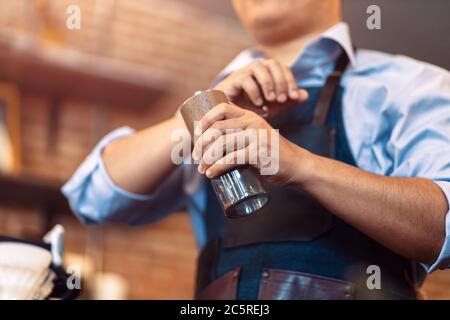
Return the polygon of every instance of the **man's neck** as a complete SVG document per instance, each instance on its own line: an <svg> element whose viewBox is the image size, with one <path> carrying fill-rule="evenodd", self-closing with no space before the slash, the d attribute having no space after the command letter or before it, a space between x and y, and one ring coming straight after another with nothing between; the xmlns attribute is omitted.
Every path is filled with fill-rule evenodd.
<svg viewBox="0 0 450 320"><path fill-rule="evenodd" d="M322 33L340 21L334 21L315 29L312 31L285 42L272 45L263 45L261 48L266 56L276 60L287 66L293 65L301 53L308 43L317 38Z"/></svg>

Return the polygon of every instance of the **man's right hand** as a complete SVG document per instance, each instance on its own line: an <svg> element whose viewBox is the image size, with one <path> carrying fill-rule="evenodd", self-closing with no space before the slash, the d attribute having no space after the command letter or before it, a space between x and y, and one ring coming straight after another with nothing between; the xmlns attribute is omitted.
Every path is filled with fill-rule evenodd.
<svg viewBox="0 0 450 320"><path fill-rule="evenodd" d="M275 115L282 111L308 100L308 95L307 91L299 88L290 69L277 61L269 59L270 60L258 60L239 70L231 74L218 84L215 89L223 91L231 102L239 106L270 117Z"/></svg>

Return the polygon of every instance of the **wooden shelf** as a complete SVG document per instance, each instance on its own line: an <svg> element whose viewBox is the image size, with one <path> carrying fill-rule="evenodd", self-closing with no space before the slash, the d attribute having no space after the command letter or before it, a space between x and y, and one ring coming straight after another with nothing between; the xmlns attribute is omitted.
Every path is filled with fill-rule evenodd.
<svg viewBox="0 0 450 320"><path fill-rule="evenodd" d="M27 43L7 41L0 37L0 80L15 82L22 90L59 99L73 99L108 105L115 105L130 108L147 108L153 104L155 100L160 98L172 88L169 79L163 74L147 67L117 61L113 59L91 55L72 50L51 46L44 48Z"/></svg>

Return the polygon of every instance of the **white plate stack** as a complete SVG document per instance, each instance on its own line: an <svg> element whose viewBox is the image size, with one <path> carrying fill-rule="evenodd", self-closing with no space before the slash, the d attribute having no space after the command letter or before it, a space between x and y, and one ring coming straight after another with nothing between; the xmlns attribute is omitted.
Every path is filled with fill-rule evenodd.
<svg viewBox="0 0 450 320"><path fill-rule="evenodd" d="M49 296L53 288L53 282L55 275L50 268L52 257L49 251L39 247L27 244L11 242L0 242L0 300L20 300L43 299Z"/></svg>

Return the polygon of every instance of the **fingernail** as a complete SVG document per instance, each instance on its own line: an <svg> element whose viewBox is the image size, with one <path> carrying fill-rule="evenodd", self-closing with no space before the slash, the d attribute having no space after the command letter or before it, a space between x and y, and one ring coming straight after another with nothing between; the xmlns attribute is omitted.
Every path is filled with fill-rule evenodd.
<svg viewBox="0 0 450 320"><path fill-rule="evenodd" d="M263 104L263 100L260 98L259 97L256 101L256 105L261 106Z"/></svg>
<svg viewBox="0 0 450 320"><path fill-rule="evenodd" d="M211 178L213 175L211 171L209 170L206 171L206 176L209 178Z"/></svg>
<svg viewBox="0 0 450 320"><path fill-rule="evenodd" d="M202 174L204 173L204 169L202 164L201 163L198 167L198 172Z"/></svg>
<svg viewBox="0 0 450 320"><path fill-rule="evenodd" d="M307 100L309 96L308 92L305 90L300 90L299 97L300 95L300 99L305 100Z"/></svg>
<svg viewBox="0 0 450 320"><path fill-rule="evenodd" d="M279 95L277 101L278 99L278 102L282 103L286 102L287 98L286 94L283 93Z"/></svg>
<svg viewBox="0 0 450 320"><path fill-rule="evenodd" d="M263 117L267 117L269 114L269 110L268 106L264 105L262 108L263 113L260 115Z"/></svg>
<svg viewBox="0 0 450 320"><path fill-rule="evenodd" d="M202 133L201 127L200 125L196 127L194 133L195 135L200 136Z"/></svg>
<svg viewBox="0 0 450 320"><path fill-rule="evenodd" d="M269 101L273 101L276 97L275 93L272 91L268 93L268 97L267 97Z"/></svg>
<svg viewBox="0 0 450 320"><path fill-rule="evenodd" d="M289 93L291 99L298 99L299 97L299 95L296 90L290 90Z"/></svg>
<svg viewBox="0 0 450 320"><path fill-rule="evenodd" d="M199 156L197 152L192 152L192 156L194 160L194 161L198 161L199 160Z"/></svg>

